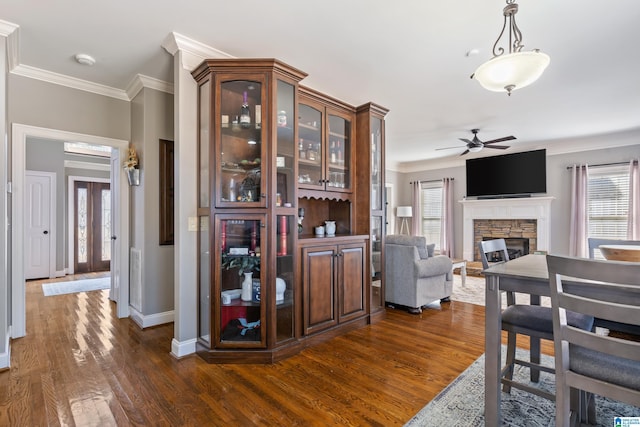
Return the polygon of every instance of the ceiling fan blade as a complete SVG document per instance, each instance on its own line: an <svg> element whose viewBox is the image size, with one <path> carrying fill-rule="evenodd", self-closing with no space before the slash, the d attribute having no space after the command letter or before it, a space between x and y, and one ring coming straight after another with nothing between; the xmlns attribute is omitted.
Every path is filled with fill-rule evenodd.
<svg viewBox="0 0 640 427"><path fill-rule="evenodd" d="M500 138L484 142L485 145L500 142L517 139L513 136L508 136L506 137Z"/></svg>
<svg viewBox="0 0 640 427"><path fill-rule="evenodd" d="M455 149L461 148L466 146L454 146L452 147L447 147L437 148L436 151L440 150Z"/></svg>
<svg viewBox="0 0 640 427"><path fill-rule="evenodd" d="M462 153L459 155L462 156L466 154L469 153L469 150L468 149L466 150Z"/></svg>
<svg viewBox="0 0 640 427"><path fill-rule="evenodd" d="M458 139L466 143L467 144L472 144L474 143L470 140L466 138L460 138Z"/></svg>
<svg viewBox="0 0 640 427"><path fill-rule="evenodd" d="M502 146L492 145L486 146L485 144L485 148L500 149L506 149L511 148L508 146Z"/></svg>

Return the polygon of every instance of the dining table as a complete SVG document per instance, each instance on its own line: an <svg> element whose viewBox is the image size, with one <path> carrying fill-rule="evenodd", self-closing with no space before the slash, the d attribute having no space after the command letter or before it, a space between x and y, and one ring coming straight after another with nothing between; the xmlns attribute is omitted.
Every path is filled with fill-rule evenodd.
<svg viewBox="0 0 640 427"><path fill-rule="evenodd" d="M501 426L501 373L502 369L501 350L502 341L501 334L502 292L511 291L530 295L530 304L540 304L540 296L550 296L550 286L546 259L546 255L540 254L530 254L505 262L495 264L484 270L486 286L485 291L485 426ZM605 290L598 282L588 281L571 281L565 283L565 287L583 296L595 298L601 298L620 303L629 302L628 295L617 295ZM530 350L532 361L540 362L540 343L538 339L531 337ZM532 381L540 373L532 371ZM618 261L593 261L597 262L620 262Z"/></svg>
<svg viewBox="0 0 640 427"><path fill-rule="evenodd" d="M505 262L493 265L483 271L486 283L485 296L485 426L501 426L501 390L500 386L502 366L501 353L501 323L502 301L501 293L505 291L513 291L530 295L530 304L540 304L540 296L550 296L549 278L546 261L546 255L536 254L530 254ZM539 362L540 352L540 340L532 337L530 345L532 361Z"/></svg>

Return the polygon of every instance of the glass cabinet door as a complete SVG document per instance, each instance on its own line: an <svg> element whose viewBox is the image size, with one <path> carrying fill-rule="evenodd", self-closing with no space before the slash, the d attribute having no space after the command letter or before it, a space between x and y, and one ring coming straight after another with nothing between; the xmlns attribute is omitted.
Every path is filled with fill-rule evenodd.
<svg viewBox="0 0 640 427"><path fill-rule="evenodd" d="M328 114L328 120L329 128L328 132L327 151L328 162L326 184L329 190L340 190L351 189L351 176L350 172L351 152L351 122L343 117L331 114Z"/></svg>
<svg viewBox="0 0 640 427"><path fill-rule="evenodd" d="M218 169L216 198L218 206L237 207L241 204L246 207L266 206L266 198L265 189L261 185L261 179L264 175L262 160L266 152L265 135L262 124L263 118L263 103L265 86L262 79L260 75L254 80L230 80L221 82L219 116L214 119L220 123L219 132L220 144L215 146L219 151L216 158L220 160Z"/></svg>
<svg viewBox="0 0 640 427"><path fill-rule="evenodd" d="M294 308L294 275L295 269L294 256L295 250L294 239L297 232L297 223L295 215L277 215L277 239L275 297L276 305L276 339L277 343L285 341L294 337L294 321L295 317Z"/></svg>
<svg viewBox="0 0 640 427"><path fill-rule="evenodd" d="M265 216L261 214L235 215L225 214L216 216L216 232L220 255L217 259L220 265L215 269L217 284L214 289L220 289L217 298L219 334L219 347L262 347L266 345L266 339L264 329L265 312L262 302L264 295L266 274L261 274L261 255L263 251Z"/></svg>
<svg viewBox="0 0 640 427"><path fill-rule="evenodd" d="M295 143L294 139L295 131L295 110L294 106L295 98L295 86L283 81L277 80L277 112L276 127L277 131L276 146L276 184L275 207L288 207L295 206L296 202L294 199L296 182L294 181Z"/></svg>
<svg viewBox="0 0 640 427"><path fill-rule="evenodd" d="M298 183L300 188L319 189L324 189L323 146L323 113L319 107L304 104L300 104L299 109L299 117L298 164Z"/></svg>
<svg viewBox="0 0 640 427"><path fill-rule="evenodd" d="M199 255L199 273L198 277L199 289L199 326L199 338L208 346L210 346L211 340L210 334L211 306L210 294L211 284L210 280L211 262L209 232L209 216L199 216L199 234L198 239Z"/></svg>
<svg viewBox="0 0 640 427"><path fill-rule="evenodd" d="M371 119L371 131L370 135L371 143L371 211L381 211L383 206L383 198L384 184L382 181L382 153L381 144L382 120L373 116Z"/></svg>

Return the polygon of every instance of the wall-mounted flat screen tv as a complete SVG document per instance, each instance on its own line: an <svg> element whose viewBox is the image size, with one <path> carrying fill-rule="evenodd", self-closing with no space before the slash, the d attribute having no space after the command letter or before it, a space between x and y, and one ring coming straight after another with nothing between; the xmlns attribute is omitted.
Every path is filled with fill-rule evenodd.
<svg viewBox="0 0 640 427"><path fill-rule="evenodd" d="M467 197L477 197L482 198L527 196L537 193L546 193L546 149L471 159L466 160L466 191Z"/></svg>

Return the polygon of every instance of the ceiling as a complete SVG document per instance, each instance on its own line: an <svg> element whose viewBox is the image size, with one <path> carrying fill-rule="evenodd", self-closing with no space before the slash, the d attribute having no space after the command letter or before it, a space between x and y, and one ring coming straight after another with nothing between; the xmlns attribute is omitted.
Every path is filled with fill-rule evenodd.
<svg viewBox="0 0 640 427"><path fill-rule="evenodd" d="M640 3L636 0L519 0L518 26L522 29L524 50L538 48L552 57L549 67L537 83L511 94L489 92L469 78L477 66L491 57L491 49L502 27L504 0L417 1L395 2L376 0L326 0L313 2L296 0L193 1L145 0L78 1L0 0L0 19L18 25L19 66L68 76L125 91L137 74L172 83L172 57L160 46L171 31L236 57L275 57L310 74L302 83L356 106L371 101L387 107L387 164L410 170L412 165L458 160L465 148L459 138L471 138L470 128L479 128L482 141L513 134L518 139L505 143L514 151L600 135L640 132L640 54L635 50L640 39ZM73 58L78 52L94 56L97 62L91 67L80 65ZM485 148L482 152L463 157L506 153Z"/></svg>

